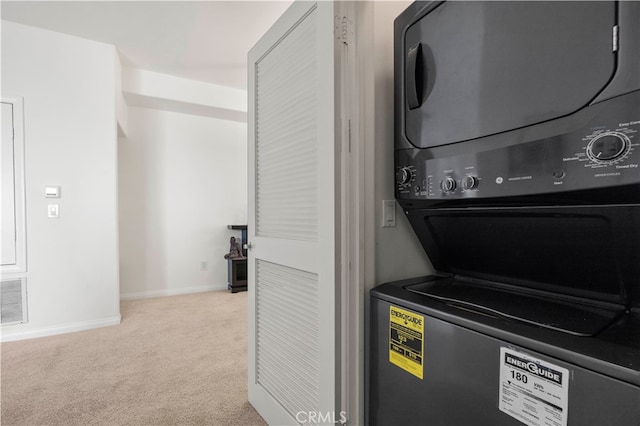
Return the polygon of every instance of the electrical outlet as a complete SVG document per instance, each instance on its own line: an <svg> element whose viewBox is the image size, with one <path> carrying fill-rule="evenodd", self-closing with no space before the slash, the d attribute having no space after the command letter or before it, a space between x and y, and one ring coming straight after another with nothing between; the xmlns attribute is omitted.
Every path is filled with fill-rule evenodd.
<svg viewBox="0 0 640 426"><path fill-rule="evenodd" d="M205 271L208 270L208 262L206 261L201 261L201 271Z"/></svg>

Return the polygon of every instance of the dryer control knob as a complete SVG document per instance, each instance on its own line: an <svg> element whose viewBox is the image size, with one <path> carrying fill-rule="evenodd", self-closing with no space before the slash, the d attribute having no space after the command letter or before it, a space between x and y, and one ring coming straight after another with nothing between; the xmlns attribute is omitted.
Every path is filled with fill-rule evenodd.
<svg viewBox="0 0 640 426"><path fill-rule="evenodd" d="M443 179L440 184L442 191L446 193L450 193L454 192L457 186L456 182L453 178L449 177L448 177L444 179Z"/></svg>
<svg viewBox="0 0 640 426"><path fill-rule="evenodd" d="M601 164L607 164L615 162L626 154L630 147L630 142L628 136L623 133L617 132L606 132L597 136L590 141L587 147L587 155L591 161Z"/></svg>
<svg viewBox="0 0 640 426"><path fill-rule="evenodd" d="M477 177L470 175L463 177L461 184L463 190L472 190L477 188L479 183L479 181Z"/></svg>

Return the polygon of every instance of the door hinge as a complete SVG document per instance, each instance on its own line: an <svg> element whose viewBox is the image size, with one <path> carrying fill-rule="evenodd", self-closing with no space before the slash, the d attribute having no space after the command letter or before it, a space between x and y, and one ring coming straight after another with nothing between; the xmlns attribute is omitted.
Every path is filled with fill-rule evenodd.
<svg viewBox="0 0 640 426"><path fill-rule="evenodd" d="M351 120L348 120L348 151L350 154L351 150Z"/></svg>
<svg viewBox="0 0 640 426"><path fill-rule="evenodd" d="M336 16L336 26L335 24L336 37L338 41L347 46L352 44L353 38L353 34L352 23L347 16Z"/></svg>
<svg viewBox="0 0 640 426"><path fill-rule="evenodd" d="M613 52L617 52L619 47L619 27L620 26L616 25L613 27L612 36L613 40L612 45L612 50Z"/></svg>

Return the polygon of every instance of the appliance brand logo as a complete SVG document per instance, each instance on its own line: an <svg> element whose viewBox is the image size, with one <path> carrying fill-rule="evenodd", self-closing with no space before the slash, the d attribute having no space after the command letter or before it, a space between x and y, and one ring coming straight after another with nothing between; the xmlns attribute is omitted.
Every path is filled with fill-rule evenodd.
<svg viewBox="0 0 640 426"><path fill-rule="evenodd" d="M507 353L505 356L505 363L524 371L546 379L556 383L562 386L562 373L529 360L522 359L511 355Z"/></svg>
<svg viewBox="0 0 640 426"><path fill-rule="evenodd" d="M391 309L391 315L392 315L399 318L403 320L405 325L409 323L413 323L414 325L418 327L422 327L422 318L419 318L415 316L411 316L398 311L393 309Z"/></svg>

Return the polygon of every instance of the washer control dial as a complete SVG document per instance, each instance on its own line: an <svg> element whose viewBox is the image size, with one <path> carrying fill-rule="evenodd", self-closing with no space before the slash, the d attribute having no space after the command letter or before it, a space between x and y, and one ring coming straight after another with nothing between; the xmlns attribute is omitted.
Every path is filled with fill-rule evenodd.
<svg viewBox="0 0 640 426"><path fill-rule="evenodd" d="M628 138L625 134L617 132L606 132L597 136L590 141L586 149L588 157L593 161L600 164L609 164L615 162L623 157L628 151L630 147L630 142Z"/></svg>
<svg viewBox="0 0 640 426"><path fill-rule="evenodd" d="M451 193L455 191L457 185L456 181L452 178L450 177L446 177L446 178L442 180L440 185L443 192L447 193Z"/></svg>
<svg viewBox="0 0 640 426"><path fill-rule="evenodd" d="M399 187L402 188L410 185L415 178L415 169L410 166L406 166L398 169L396 173L396 181Z"/></svg>
<svg viewBox="0 0 640 426"><path fill-rule="evenodd" d="M477 188L479 184L479 181L477 177L472 175L466 175L462 180L461 185L463 190L473 190Z"/></svg>

